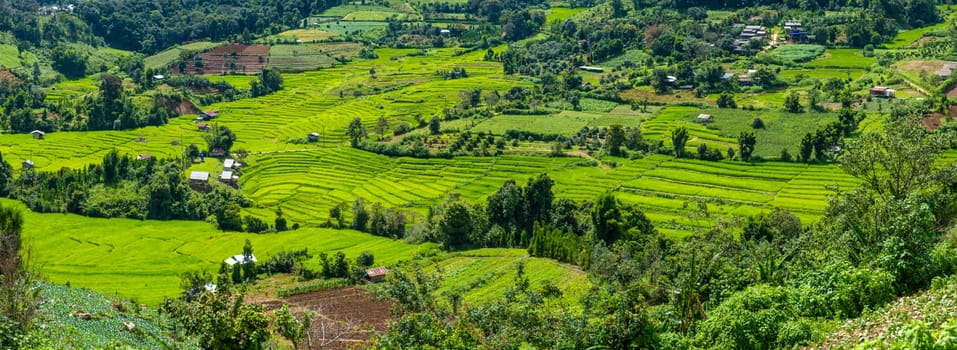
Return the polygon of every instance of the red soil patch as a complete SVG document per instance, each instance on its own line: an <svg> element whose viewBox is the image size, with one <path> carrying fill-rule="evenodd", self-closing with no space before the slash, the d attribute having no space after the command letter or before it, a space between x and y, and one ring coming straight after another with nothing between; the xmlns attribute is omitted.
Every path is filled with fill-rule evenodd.
<svg viewBox="0 0 957 350"><path fill-rule="evenodd" d="M925 128L931 131L935 130L940 127L941 123L941 119L945 116L939 113L934 113L926 115L922 118L922 122Z"/></svg>
<svg viewBox="0 0 957 350"><path fill-rule="evenodd" d="M0 70L0 82L8 82L12 84L15 84L19 82L19 79L10 72L5 70Z"/></svg>
<svg viewBox="0 0 957 350"><path fill-rule="evenodd" d="M255 74L261 72L268 60L269 48L267 45L250 45L233 44L215 48L186 60L186 69L181 71L179 64L170 67L170 71L176 72L182 74L213 74L234 73ZM197 61L201 63L197 67ZM196 57L200 58L198 61Z"/></svg>
<svg viewBox="0 0 957 350"><path fill-rule="evenodd" d="M391 311L393 302L378 300L369 292L363 289L354 287L340 288L291 296L280 300L258 297L248 298L247 302L259 304L270 310L278 308L283 304L287 304L292 312L301 318L305 311L315 312L310 331L310 337L303 341L299 348L304 349L339 349L362 348L367 346L373 331L386 332L389 321L393 319Z"/></svg>

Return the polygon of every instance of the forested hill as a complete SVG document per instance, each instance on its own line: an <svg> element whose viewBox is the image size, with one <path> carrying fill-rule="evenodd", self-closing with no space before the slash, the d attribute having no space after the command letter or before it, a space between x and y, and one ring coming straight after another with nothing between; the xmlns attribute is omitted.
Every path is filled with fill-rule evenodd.
<svg viewBox="0 0 957 350"><path fill-rule="evenodd" d="M277 31L283 26L295 26L304 17L339 4L338 0L164 0L138 1L114 0L83 0L76 4L74 14L85 21L96 35L106 39L106 43L115 48L152 53L185 41L207 38L218 41L236 35ZM41 4L33 0L1 0L0 5L0 31L11 30L20 39L26 39L36 45L40 44L41 34L37 20Z"/></svg>

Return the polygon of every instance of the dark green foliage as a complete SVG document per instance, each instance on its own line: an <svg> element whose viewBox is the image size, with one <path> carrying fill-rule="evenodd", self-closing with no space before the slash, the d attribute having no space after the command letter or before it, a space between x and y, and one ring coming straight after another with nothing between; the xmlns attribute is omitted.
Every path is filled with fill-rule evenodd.
<svg viewBox="0 0 957 350"><path fill-rule="evenodd" d="M779 157L779 160L785 162L789 162L793 161L793 157L787 148L783 148Z"/></svg>
<svg viewBox="0 0 957 350"><path fill-rule="evenodd" d="M614 156L619 156L623 155L622 149L621 149L626 137L625 130L620 124L616 124L609 127L606 136L606 145L608 149L610 154Z"/></svg>
<svg viewBox="0 0 957 350"><path fill-rule="evenodd" d="M313 257L312 256L305 247L304 249L287 251L281 251L263 262L258 262L256 265L259 273L273 274L276 273L293 273L297 265L301 265L302 262Z"/></svg>
<svg viewBox="0 0 957 350"><path fill-rule="evenodd" d="M754 129L764 129L765 127L765 125L762 119L760 118L755 118L752 122L751 127Z"/></svg>
<svg viewBox="0 0 957 350"><path fill-rule="evenodd" d="M14 181L12 167L9 163L4 160L2 154L0 154L0 197L5 197L11 194Z"/></svg>
<svg viewBox="0 0 957 350"><path fill-rule="evenodd" d="M282 89L282 85L283 79L280 72L277 68L265 68L258 76L258 81L251 82L251 88L250 92L253 97L263 96Z"/></svg>
<svg viewBox="0 0 957 350"><path fill-rule="evenodd" d="M451 198L443 204L442 209L433 219L436 231L439 235L441 241L446 249L452 250L463 248L468 245L473 234L478 233L476 230L476 223L473 219L473 210L468 204L459 198Z"/></svg>
<svg viewBox="0 0 957 350"><path fill-rule="evenodd" d="M76 79L86 75L87 61L86 55L78 50L62 46L57 46L52 52L51 56L53 68L65 76L69 79Z"/></svg>
<svg viewBox="0 0 957 350"><path fill-rule="evenodd" d="M177 320L183 327L188 335L198 337L201 348L208 349L263 349L270 337L270 319L262 308L258 305L244 302L244 294L231 290L230 283L221 275L215 293L202 291L189 300L183 299L166 299L160 306L161 312Z"/></svg>
<svg viewBox="0 0 957 350"><path fill-rule="evenodd" d="M737 108L737 104L734 100L734 95L730 92L725 92L720 95L716 103L719 108Z"/></svg>
<svg viewBox="0 0 957 350"><path fill-rule="evenodd" d="M685 153L685 145L687 141L689 136L686 128L682 127L679 127L671 131L671 139L674 149L674 155L677 157L684 157Z"/></svg>
<svg viewBox="0 0 957 350"><path fill-rule="evenodd" d="M803 107L800 102L800 97L797 92L791 91L786 96L784 103L784 107L787 112L794 113L800 113L804 111Z"/></svg>
<svg viewBox="0 0 957 350"><path fill-rule="evenodd" d="M756 138L753 132L742 132L738 138L739 144L739 148L741 160L747 162L751 160L751 156L754 150L756 142Z"/></svg>
<svg viewBox="0 0 957 350"><path fill-rule="evenodd" d="M361 198L357 198L352 205L352 228L359 231L366 231L368 227L370 216L369 212L366 208L365 200Z"/></svg>
<svg viewBox="0 0 957 350"><path fill-rule="evenodd" d="M276 212L276 217L274 221L274 227L277 232L280 232L288 230L287 220L283 217L283 213L281 208L278 208Z"/></svg>
<svg viewBox="0 0 957 350"><path fill-rule="evenodd" d="M346 134L349 138L351 142L352 147L356 147L359 143L359 141L363 139L367 136L367 132L361 121L361 120L358 116L352 120L348 126Z"/></svg>
<svg viewBox="0 0 957 350"><path fill-rule="evenodd" d="M610 244L620 239L632 240L641 238L645 235L652 235L657 232L644 213L636 208L622 204L611 192L605 192L597 199L592 210L592 223L596 241L601 241Z"/></svg>
<svg viewBox="0 0 957 350"><path fill-rule="evenodd" d="M363 251L357 256L356 261L356 265L364 268L371 267L374 263L374 256L371 252Z"/></svg>
<svg viewBox="0 0 957 350"><path fill-rule="evenodd" d="M22 214L18 209L7 207L0 207L0 347L7 348L18 348L28 341L28 335L39 308L40 301L38 291L33 284L36 282L37 276L29 264L29 249L22 246L21 232L24 222Z"/></svg>
<svg viewBox="0 0 957 350"><path fill-rule="evenodd" d="M257 233L264 233L270 230L269 224L264 221L254 216L247 216L243 218L243 223L246 232Z"/></svg>
<svg viewBox="0 0 957 350"><path fill-rule="evenodd" d="M224 210L216 215L218 227L220 230L227 231L242 231L243 227L242 219L240 215L240 208L238 204L234 203L230 203Z"/></svg>
<svg viewBox="0 0 957 350"><path fill-rule="evenodd" d="M814 148L814 139L812 133L807 133L802 139L801 143L800 148L799 160L803 162L808 163L812 160L811 156L813 152Z"/></svg>
<svg viewBox="0 0 957 350"><path fill-rule="evenodd" d="M236 136L227 126L221 126L217 123L215 123L209 132L204 135L207 142L208 148L211 151L218 148L228 153L236 140Z"/></svg>
<svg viewBox="0 0 957 350"><path fill-rule="evenodd" d="M797 318L799 312L791 290L787 288L760 285L746 289L744 292L734 294L727 300L711 311L709 319L701 323L695 341L698 346L710 348L743 349L766 349L774 347L788 347L795 344L778 344L779 332L784 324Z"/></svg>
<svg viewBox="0 0 957 350"><path fill-rule="evenodd" d="M331 261L326 253L320 253L319 257L321 268L321 276L324 278L350 278L350 269L349 262L346 258L345 254L341 252L337 252Z"/></svg>
<svg viewBox="0 0 957 350"><path fill-rule="evenodd" d="M441 126L441 119L437 116L433 116L430 120L428 126L429 126L429 130L432 135L437 135L441 133L440 124Z"/></svg>
<svg viewBox="0 0 957 350"><path fill-rule="evenodd" d="M584 237L563 230L549 225L535 226L528 248L528 251L531 256L551 258L560 261L587 268L590 255L590 245Z"/></svg>

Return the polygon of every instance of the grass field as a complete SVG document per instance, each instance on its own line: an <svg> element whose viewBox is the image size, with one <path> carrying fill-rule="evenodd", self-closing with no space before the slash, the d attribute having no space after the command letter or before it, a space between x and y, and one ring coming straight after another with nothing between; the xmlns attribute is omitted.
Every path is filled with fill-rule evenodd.
<svg viewBox="0 0 957 350"><path fill-rule="evenodd" d="M368 12L391 13L401 13L396 9L391 7L372 5L366 5L352 4L350 5L342 5L333 7L326 10L319 14L320 17L343 17L356 12Z"/></svg>
<svg viewBox="0 0 957 350"><path fill-rule="evenodd" d="M824 56L808 63L811 67L834 68L865 68L877 62L875 57L864 57L859 49L827 49Z"/></svg>
<svg viewBox="0 0 957 350"><path fill-rule="evenodd" d="M282 249L307 247L316 252L342 250L353 256L364 249L375 252L377 261L387 264L437 252L433 245L416 246L355 232L320 229L332 206L360 197L416 213L411 220L421 220L428 208L454 192L471 201L482 201L509 179L521 182L545 172L555 180L555 196L592 201L601 192L614 190L622 200L640 207L663 233L675 237L706 231L721 217L748 215L786 207L808 223L820 216L831 193L827 185L852 186L856 183L836 167L773 162L750 164L734 161L710 162L653 155L638 159L604 158L602 165L586 158L507 155L496 157L459 157L452 159L391 158L348 148L345 133L349 121L358 116L369 130L381 115L392 125L438 114L463 91L474 88L503 91L530 83L503 75L500 63L484 61L482 50L455 57L455 49L431 49L424 56L419 49L377 49L379 59L359 60L320 71L284 75L284 88L271 95L199 107L221 111L216 122L230 127L238 137L234 148L250 150L240 183L244 194L254 204L243 213L271 220L280 205L289 221L307 228L282 234L256 235L217 232L210 223L90 219L73 215L28 213L26 233L47 276L55 282L90 287L152 303L178 290L178 274L189 270L214 269L223 258L237 253L246 237L252 240L258 256L266 257ZM744 98L739 104L765 104L776 107L770 111L723 110L673 106L638 114L626 105L583 99L583 112L563 112L547 116L497 116L477 124L474 129L498 132L514 128L571 134L585 126L640 125L647 140L665 139L673 126L686 125L691 133L689 151L703 142L723 150L737 145L736 135L758 115L768 124L768 131L758 131L758 155L773 157L786 145L796 154L796 137L828 120L828 115L779 113L784 90ZM0 134L0 151L15 168L25 159L33 159L39 170L55 170L65 166L77 168L96 161L112 149L129 154L149 153L161 157L179 155L189 143L206 145L189 116L172 119L168 125L123 131L55 132L38 141L25 134ZM534 279L564 281L571 290L585 288L583 274L552 261L527 258L521 250L496 250L435 257L428 263L456 276L443 292L467 288L466 302L501 294L501 288L511 282L515 262L523 260L535 268ZM658 96L642 88L622 93L635 100L646 93L673 102L711 100L693 98L686 92ZM58 84L63 96L94 89L93 78ZM443 81L434 71L465 67L470 77ZM312 132L324 135L318 143L305 145L288 142ZM715 114L713 129L693 122L697 113ZM216 76L242 88L250 77ZM706 214L696 210L698 201L708 206ZM205 167L217 167L214 160Z"/></svg>
<svg viewBox="0 0 957 350"><path fill-rule="evenodd" d="M11 68L18 67L23 65L22 61L19 55L19 51L16 46L4 44L0 44L0 67Z"/></svg>
<svg viewBox="0 0 957 350"><path fill-rule="evenodd" d="M290 40L299 40L304 43L326 41L338 37L339 34L319 29L313 29L295 29L286 31L270 37L271 39Z"/></svg>
<svg viewBox="0 0 957 350"><path fill-rule="evenodd" d="M97 91L97 82L92 75L84 78L76 80L61 81L53 85L45 90L47 101L58 101L62 99L76 97L88 94Z"/></svg>
<svg viewBox="0 0 957 350"><path fill-rule="evenodd" d="M376 21L337 21L333 22L323 22L316 27L339 35L348 36L352 36L366 38L377 38L381 36L387 24L386 22Z"/></svg>
<svg viewBox="0 0 957 350"><path fill-rule="evenodd" d="M298 72L329 67L339 62L329 56L316 46L308 45L275 45L270 48L268 65L286 72Z"/></svg>
<svg viewBox="0 0 957 350"><path fill-rule="evenodd" d="M197 53L220 46L225 45L225 42L218 43L208 42L196 42L174 47L145 58L144 63L147 68L152 68L156 69L168 67L180 59L180 53L184 52Z"/></svg>
<svg viewBox="0 0 957 350"><path fill-rule="evenodd" d="M308 248L316 257L306 263L308 268L319 269L318 253L344 252L350 259L365 251L373 252L377 265L393 265L403 260L410 261L419 256L435 256L421 263L427 267L453 267L465 257L438 255L434 244L415 245L348 230L339 230L308 228L276 234L223 233L202 222L166 221L144 221L124 219L102 219L63 214L43 214L28 212L19 202L3 199L0 205L24 208L26 225L24 231L25 241L35 252L34 258L46 278L55 283L69 283L75 287L90 288L106 294L114 294L144 303L155 305L165 296L174 296L179 294L179 276L185 272L203 270L215 273L223 259L241 252L245 239L251 240L256 255L261 261L282 250ZM550 280L577 297L586 283L582 271L545 259L529 258L523 250L490 250L481 254L468 257L473 264L466 269L476 270L480 267L498 266L503 272L494 276L478 275L445 279L443 289L461 291L468 301L476 301L498 296L500 286L510 284L514 273L506 270L519 261L525 261L529 268L540 273L533 281Z"/></svg>
<svg viewBox="0 0 957 350"><path fill-rule="evenodd" d="M586 8L575 8L553 7L548 12L546 16L546 23L559 22L563 22L567 19L577 14L586 10Z"/></svg>
<svg viewBox="0 0 957 350"><path fill-rule="evenodd" d="M824 53L826 47L819 45L790 44L792 45L783 45L773 50L771 54L782 59L794 62L804 62L809 61L819 56Z"/></svg>
<svg viewBox="0 0 957 350"><path fill-rule="evenodd" d="M576 112L570 111L562 111L561 113L550 115L499 115L479 123L472 130L478 132L485 132L503 136L507 130L511 130L535 132L543 134L555 134L571 136L586 126L591 127L603 127L618 124L635 127L644 119L640 116L629 114L621 114Z"/></svg>
<svg viewBox="0 0 957 350"><path fill-rule="evenodd" d="M835 69L821 68L815 69L792 69L784 70L778 75L783 79L794 82L798 82L798 78L809 79L816 79L822 81L832 78L846 80L847 78L856 79L860 78L864 74L864 70L856 68Z"/></svg>

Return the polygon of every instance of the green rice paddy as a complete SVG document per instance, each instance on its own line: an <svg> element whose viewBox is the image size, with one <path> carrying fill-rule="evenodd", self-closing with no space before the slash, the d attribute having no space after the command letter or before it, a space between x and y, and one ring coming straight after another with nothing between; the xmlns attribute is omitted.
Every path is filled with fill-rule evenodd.
<svg viewBox="0 0 957 350"><path fill-rule="evenodd" d="M216 268L221 260L238 252L248 237L262 259L283 249L307 247L314 252L343 250L351 257L366 249L375 253L377 263L388 264L436 253L434 245L413 245L346 230L320 229L332 206L360 198L417 213L412 220L421 220L427 209L454 192L479 203L509 180L524 181L545 172L554 179L556 196L591 201L604 191L616 191L621 200L640 207L664 234L677 237L705 231L721 217L751 215L779 207L789 209L808 223L821 215L832 186L849 187L856 182L837 167L772 162L751 164L734 161L711 162L654 155L636 159L607 158L596 161L573 151L567 158L513 155L444 159L391 158L349 148L344 134L349 121L357 117L370 129L379 117L384 117L393 125L438 115L458 98L460 91L476 88L501 91L531 84L503 74L499 63L483 61L484 51L455 56L454 49L431 49L424 55L418 49L378 49L379 59L355 61L318 71L284 75L284 89L266 96L199 107L221 111L215 122L230 127L239 138L234 148L250 151L240 183L244 194L254 205L243 212L270 220L279 206L288 220L305 227L297 231L263 235L218 232L206 222L150 221L87 218L74 215L27 213L26 234L48 279L153 303L178 292L179 273ZM638 113L626 105L584 99L582 112L567 111L543 116L500 115L475 123L472 130L499 133L512 129L571 135L585 126L602 127L617 124L641 127L646 139L668 141L668 132L677 125L689 127L689 152L702 143L723 149L737 146L736 135L759 115L769 127L759 132L757 154L774 158L786 144L796 154L798 136L833 117L826 115L669 107ZM132 155L146 153L161 157L177 156L190 144L206 144L188 115L161 126L121 131L51 132L41 141L24 134L0 134L0 151L15 168L24 160L32 159L40 171L82 166L99 160L112 149ZM466 289L466 303L498 295L514 273L514 262L522 260L534 268L536 281L550 280L575 291L588 286L581 272L553 261L527 258L522 250L485 250L474 253L440 255L429 261L454 276L442 291ZM91 78L58 84L59 99L93 90L96 82ZM444 81L434 71L466 68L470 77ZM311 144L292 143L314 131L323 134L319 142ZM227 76L210 78L223 79L242 88L252 77ZM694 122L698 113L714 114L715 122L709 127ZM779 106L784 92L773 92L760 97ZM699 202L708 208L706 212L698 210ZM212 160L202 166L216 168ZM3 200L4 205L22 205Z"/></svg>

